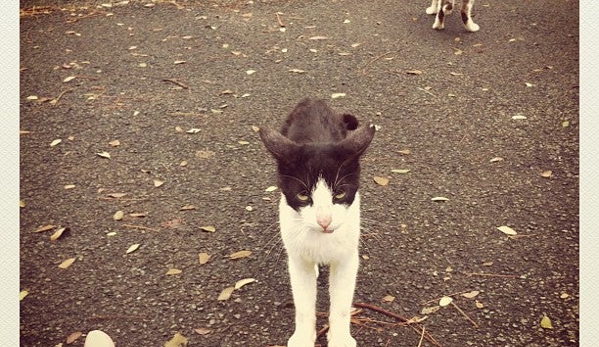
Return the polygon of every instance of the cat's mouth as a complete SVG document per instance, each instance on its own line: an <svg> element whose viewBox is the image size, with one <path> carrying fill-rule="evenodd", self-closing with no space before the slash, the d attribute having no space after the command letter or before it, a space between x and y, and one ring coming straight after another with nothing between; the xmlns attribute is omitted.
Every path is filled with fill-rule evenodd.
<svg viewBox="0 0 599 347"><path fill-rule="evenodd" d="M321 232L323 233L330 234L334 232L334 230L328 229L322 229Z"/></svg>

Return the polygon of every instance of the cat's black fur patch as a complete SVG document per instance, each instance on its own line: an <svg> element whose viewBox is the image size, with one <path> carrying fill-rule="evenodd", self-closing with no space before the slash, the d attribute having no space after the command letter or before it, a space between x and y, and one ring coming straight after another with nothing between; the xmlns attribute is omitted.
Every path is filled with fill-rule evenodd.
<svg viewBox="0 0 599 347"><path fill-rule="evenodd" d="M340 115L334 112L325 102L319 100L303 99L294 109L287 118L280 133L264 128L260 129L260 136L265 145L277 161L279 186L290 207L297 210L306 205L311 204L311 200L301 201L296 195L301 192L307 195L311 193L319 178L323 178L334 194L343 191L346 196L334 202L348 205L352 204L359 186L360 169L359 158L364 152L374 136L375 130L372 126L360 127L357 118L348 114Z"/></svg>

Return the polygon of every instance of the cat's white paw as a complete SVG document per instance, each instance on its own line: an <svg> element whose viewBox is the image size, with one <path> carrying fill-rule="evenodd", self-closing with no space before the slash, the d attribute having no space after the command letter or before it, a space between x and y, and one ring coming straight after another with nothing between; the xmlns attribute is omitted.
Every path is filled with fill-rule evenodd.
<svg viewBox="0 0 599 347"><path fill-rule="evenodd" d="M435 6L431 6L426 9L426 14L432 15L437 13L437 8Z"/></svg>
<svg viewBox="0 0 599 347"><path fill-rule="evenodd" d="M475 32L479 30L480 28L481 27L477 24L471 21L470 21L465 25L467 30L471 32Z"/></svg>
<svg viewBox="0 0 599 347"><path fill-rule="evenodd" d="M433 29L440 30L444 29L444 24L440 21L437 19L436 19L432 27Z"/></svg>
<svg viewBox="0 0 599 347"><path fill-rule="evenodd" d="M357 345L356 340L350 335L344 335L342 336L329 336L328 347L356 347Z"/></svg>
<svg viewBox="0 0 599 347"><path fill-rule="evenodd" d="M296 334L294 333L288 341L287 346L288 347L314 347L315 342L315 338L311 336L306 337L305 335Z"/></svg>

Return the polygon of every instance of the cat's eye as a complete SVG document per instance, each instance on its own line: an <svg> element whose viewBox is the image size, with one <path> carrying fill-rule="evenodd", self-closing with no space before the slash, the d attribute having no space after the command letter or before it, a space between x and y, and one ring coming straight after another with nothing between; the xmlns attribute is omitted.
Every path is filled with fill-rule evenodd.
<svg viewBox="0 0 599 347"><path fill-rule="evenodd" d="M296 196L300 201L305 202L309 200L309 197L306 192L301 192L296 195Z"/></svg>
<svg viewBox="0 0 599 347"><path fill-rule="evenodd" d="M344 198L346 195L346 193L342 191L338 192L334 195L334 197L336 200L340 200Z"/></svg>

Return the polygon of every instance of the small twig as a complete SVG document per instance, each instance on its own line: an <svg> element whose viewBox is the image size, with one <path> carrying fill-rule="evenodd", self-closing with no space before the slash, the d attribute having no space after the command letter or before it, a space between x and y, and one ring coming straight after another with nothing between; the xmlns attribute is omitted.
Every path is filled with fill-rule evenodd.
<svg viewBox="0 0 599 347"><path fill-rule="evenodd" d="M280 15L283 13L277 12L276 15L278 23L280 26L281 27L285 27L285 25L282 21Z"/></svg>
<svg viewBox="0 0 599 347"><path fill-rule="evenodd" d="M58 97L50 101L51 106L52 105L56 105L63 95L67 93L68 92L70 92L74 89L67 89L59 94Z"/></svg>
<svg viewBox="0 0 599 347"><path fill-rule="evenodd" d="M422 332L422 333L417 347L421 347L422 345L423 340L425 335L425 328L423 325Z"/></svg>
<svg viewBox="0 0 599 347"><path fill-rule="evenodd" d="M317 336L316 338L318 339L324 335L328 331L329 327L328 325L324 325L323 328L322 328L317 332Z"/></svg>
<svg viewBox="0 0 599 347"><path fill-rule="evenodd" d="M365 71L368 66L387 55L394 53L393 51L388 51L390 52L387 52L374 58L364 65L361 70L362 70L362 73L365 74Z"/></svg>
<svg viewBox="0 0 599 347"><path fill-rule="evenodd" d="M460 308L452 301L451 303L463 316L473 324L475 328L479 328L479 325L473 320Z"/></svg>
<svg viewBox="0 0 599 347"><path fill-rule="evenodd" d="M163 81L170 82L175 84L185 89L189 89L191 88L187 85L175 79L163 79Z"/></svg>
<svg viewBox="0 0 599 347"><path fill-rule="evenodd" d="M364 303L354 303L353 306L356 307L369 309L373 311L378 312L401 321L403 322L407 322L410 320L407 318L402 316L386 310L377 306L372 305Z"/></svg>
<svg viewBox="0 0 599 347"><path fill-rule="evenodd" d="M405 323L410 323L411 321L407 318L376 306L364 303L354 303L353 306L356 307L369 309L383 314L401 321ZM439 347L442 346L429 334L425 332L425 336L428 341ZM414 323L412 324L407 324L413 329L419 333L421 333L421 329L419 324Z"/></svg>
<svg viewBox="0 0 599 347"><path fill-rule="evenodd" d="M502 274L484 273L470 273L466 272L465 274L469 276L480 276L491 277L510 278L517 278L520 276L516 275L506 275Z"/></svg>
<svg viewBox="0 0 599 347"><path fill-rule="evenodd" d="M436 95L429 91L423 88L418 87L418 89L432 96L436 97Z"/></svg>
<svg viewBox="0 0 599 347"><path fill-rule="evenodd" d="M128 228L141 230L158 231L156 232L162 231L159 229L151 228L138 225L123 224L122 226L126 228Z"/></svg>

